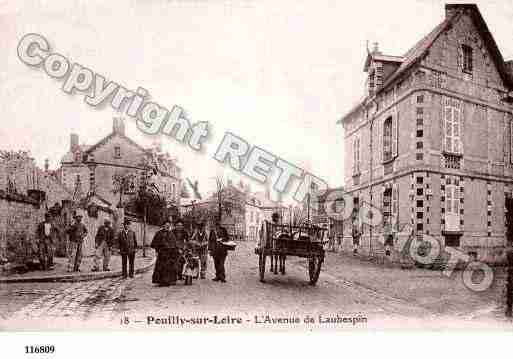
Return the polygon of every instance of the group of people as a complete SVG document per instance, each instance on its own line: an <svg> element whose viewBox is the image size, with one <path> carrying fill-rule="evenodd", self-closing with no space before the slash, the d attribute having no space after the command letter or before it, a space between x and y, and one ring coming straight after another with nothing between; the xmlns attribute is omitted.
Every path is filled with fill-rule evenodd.
<svg viewBox="0 0 513 359"><path fill-rule="evenodd" d="M229 236L227 231L217 220L208 236L204 222L193 223L192 231L185 230L183 222L179 219L174 222L170 217L155 235L150 246L155 249L157 256L152 282L161 286L175 285L178 280L184 280L186 284L192 284L192 278L206 279L208 255L212 256L215 269L214 281L226 282L225 263L228 249L223 243L229 242ZM137 248L136 234L131 228L131 222L126 218L121 229L116 236L110 221L106 219L98 229L95 238L95 252L92 271L100 271L100 264L103 271L110 271L109 265L112 249L117 244L122 262L122 278L134 277L135 256ZM83 256L82 252L84 240L88 233L87 227L82 223L82 215L76 214L72 225L68 227L66 231L69 239L67 247L68 264L67 268L68 272L79 272ZM47 213L44 221L37 226L38 247L40 264L43 270L51 269L54 265L53 261L57 231L51 220L51 215Z"/></svg>
<svg viewBox="0 0 513 359"><path fill-rule="evenodd" d="M226 282L225 263L227 255L227 248L223 243L230 241L226 228L223 228L217 220L208 237L204 222L194 223L191 233L184 229L183 222L179 219L174 222L169 218L165 223L162 229L157 232L152 240L151 247L155 249L157 256L152 282L160 286L176 285L178 280L184 280L185 284L192 284L192 278L206 279L208 253L212 256L215 268L215 276L213 281Z"/></svg>
<svg viewBox="0 0 513 359"><path fill-rule="evenodd" d="M124 278L130 277L134 277L134 269L135 255L137 247L136 236L134 231L130 227L131 222L127 220L124 221L122 230L118 234L116 239L115 234L110 222L107 218L98 229L95 238L95 253L92 271L100 271L100 263L103 259L102 267L103 271L110 271L109 266L112 248L117 243L120 253L122 261L122 274ZM50 213L46 213L44 221L38 224L36 231L39 261L42 270L50 270L54 265L54 256L56 241L59 232L52 222ZM67 228L66 233L68 235L67 256L68 260L67 269L68 272L80 272L83 254L83 243L88 233L87 227L82 222L82 215L76 214L74 217L74 223Z"/></svg>

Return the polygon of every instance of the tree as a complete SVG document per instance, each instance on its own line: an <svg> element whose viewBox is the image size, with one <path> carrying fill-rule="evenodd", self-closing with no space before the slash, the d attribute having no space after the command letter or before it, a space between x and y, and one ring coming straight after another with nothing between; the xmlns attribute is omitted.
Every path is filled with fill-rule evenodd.
<svg viewBox="0 0 513 359"><path fill-rule="evenodd" d="M117 172L112 177L114 189L113 188L113 193L119 193L119 202L117 206L119 208L123 207L122 198L123 193L131 192L135 192L135 183L134 185L135 178L135 174L127 172L121 173L123 172Z"/></svg>

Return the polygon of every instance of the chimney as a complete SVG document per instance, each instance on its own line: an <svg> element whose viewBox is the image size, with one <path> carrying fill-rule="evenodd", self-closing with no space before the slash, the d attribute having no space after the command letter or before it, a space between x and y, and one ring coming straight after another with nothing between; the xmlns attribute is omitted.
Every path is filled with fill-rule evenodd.
<svg viewBox="0 0 513 359"><path fill-rule="evenodd" d="M373 46L372 54L381 54L381 52L379 50L379 43L374 41Z"/></svg>
<svg viewBox="0 0 513 359"><path fill-rule="evenodd" d="M125 130L124 119L120 117L114 117L113 120L113 133L123 135L124 137L125 133Z"/></svg>
<svg viewBox="0 0 513 359"><path fill-rule="evenodd" d="M79 145L79 138L78 134L72 133L70 135L70 152L74 152L78 147Z"/></svg>
<svg viewBox="0 0 513 359"><path fill-rule="evenodd" d="M446 4L445 7L445 15L446 19L448 19L454 15L459 12L465 12L469 13L473 11L475 11L479 12L478 8L476 4L468 3L462 3L458 4Z"/></svg>

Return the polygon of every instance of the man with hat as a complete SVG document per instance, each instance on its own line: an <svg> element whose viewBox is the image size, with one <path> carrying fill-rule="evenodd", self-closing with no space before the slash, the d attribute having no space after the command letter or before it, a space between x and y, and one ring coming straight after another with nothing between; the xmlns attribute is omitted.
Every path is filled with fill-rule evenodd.
<svg viewBox="0 0 513 359"><path fill-rule="evenodd" d="M68 263L68 271L80 271L80 266L82 258L82 248L83 242L88 232L86 226L81 222L82 218L82 215L76 213L75 218L75 223L71 225L67 232L69 236L68 255L69 262Z"/></svg>
<svg viewBox="0 0 513 359"><path fill-rule="evenodd" d="M205 222L200 222L195 224L195 229L191 237L191 242L193 246L194 250L194 254L199 257L200 261L200 278L205 279L207 267L208 249L208 240L207 235L205 229Z"/></svg>
<svg viewBox="0 0 513 359"><path fill-rule="evenodd" d="M225 284L226 280L225 262L227 255L227 248L222 242L229 242L229 236L227 231L225 227L221 226L219 219L216 219L214 229L210 233L209 240L208 249L210 253L213 258L215 269L215 276L212 281L219 281Z"/></svg>
<svg viewBox="0 0 513 359"><path fill-rule="evenodd" d="M55 229L51 222L51 215L47 212L45 215L45 220L38 224L36 234L38 241L39 260L42 270L48 270L53 264L53 245L55 234Z"/></svg>
<svg viewBox="0 0 513 359"><path fill-rule="evenodd" d="M93 267L92 271L99 271L99 267L100 259L104 258L103 259L103 271L109 271L109 264L111 253L111 248L113 244L114 236L114 231L110 224L111 224L110 219L105 219L104 224L100 226L97 232L95 239L95 254Z"/></svg>
<svg viewBox="0 0 513 359"><path fill-rule="evenodd" d="M135 255L137 247L136 236L134 231L130 227L131 222L127 219L125 219L122 230L118 233L118 244L122 260L122 270L123 278L127 278L127 261L128 263L128 276L133 279L134 275L134 269Z"/></svg>

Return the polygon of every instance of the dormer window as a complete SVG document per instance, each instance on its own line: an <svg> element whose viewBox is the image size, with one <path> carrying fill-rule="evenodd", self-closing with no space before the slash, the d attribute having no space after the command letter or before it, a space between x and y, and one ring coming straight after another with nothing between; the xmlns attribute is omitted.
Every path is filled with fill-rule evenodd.
<svg viewBox="0 0 513 359"><path fill-rule="evenodd" d="M472 74L473 68L473 48L467 45L462 45L462 54L463 58L462 65L462 71L469 74Z"/></svg>
<svg viewBox="0 0 513 359"><path fill-rule="evenodd" d="M114 158L121 158L121 150L120 146L115 146L114 149Z"/></svg>

